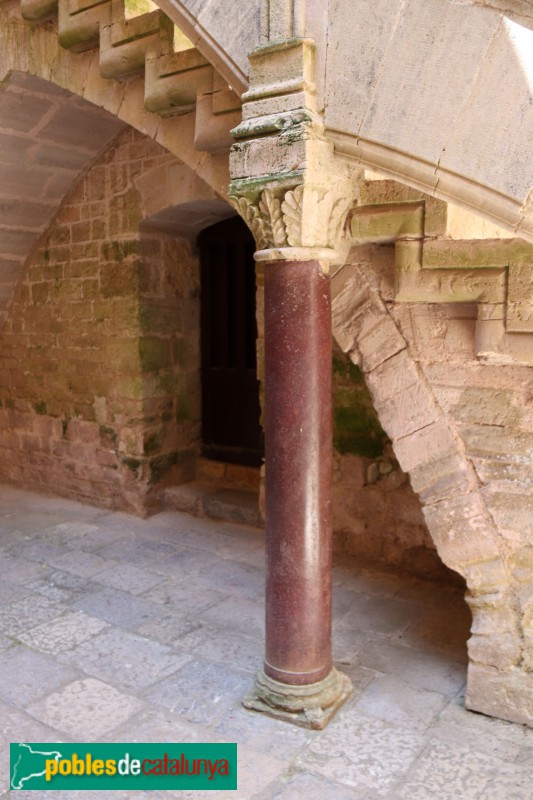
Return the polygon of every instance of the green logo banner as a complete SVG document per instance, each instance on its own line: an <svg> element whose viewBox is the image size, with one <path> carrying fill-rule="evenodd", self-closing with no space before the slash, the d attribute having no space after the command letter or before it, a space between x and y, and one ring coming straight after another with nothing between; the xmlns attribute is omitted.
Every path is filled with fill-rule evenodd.
<svg viewBox="0 0 533 800"><path fill-rule="evenodd" d="M233 743L199 743L191 744L169 743L78 743L10 743L10 786L11 790L153 790L235 790L237 786L237 745Z"/></svg>

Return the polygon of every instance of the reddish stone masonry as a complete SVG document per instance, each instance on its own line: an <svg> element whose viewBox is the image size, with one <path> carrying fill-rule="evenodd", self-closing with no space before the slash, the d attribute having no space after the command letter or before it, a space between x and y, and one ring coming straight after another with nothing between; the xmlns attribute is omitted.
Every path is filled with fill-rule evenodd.
<svg viewBox="0 0 533 800"><path fill-rule="evenodd" d="M0 340L0 479L135 513L145 513L156 501L156 489L166 481L183 479L191 470L199 432L198 321L199 282L197 264L188 242L157 231L138 231L142 216L141 199L134 180L158 164L176 161L162 147L129 129L73 190L27 266L26 274L17 289Z"/></svg>

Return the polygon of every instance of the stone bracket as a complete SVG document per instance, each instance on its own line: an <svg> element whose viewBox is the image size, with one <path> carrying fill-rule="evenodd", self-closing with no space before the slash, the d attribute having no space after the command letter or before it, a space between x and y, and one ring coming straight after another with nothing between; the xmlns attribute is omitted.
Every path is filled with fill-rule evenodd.
<svg viewBox="0 0 533 800"><path fill-rule="evenodd" d="M453 240L426 236L424 222L424 201L415 201L364 205L355 208L349 217L347 228L350 244L395 242L395 261L396 301L401 302L426 303L476 302L480 304L476 332L477 355L489 361L533 364L533 246L518 239Z"/></svg>
<svg viewBox="0 0 533 800"><path fill-rule="evenodd" d="M123 80L135 75L144 75L144 104L147 111L166 117L196 111L195 126L195 149L215 153L227 151L232 143L229 131L241 122L240 100L218 77L208 61L177 27L151 0L20 0L22 16L29 21L40 23L58 16L58 39L62 47L77 52L99 48L99 64L102 77L110 79Z"/></svg>
<svg viewBox="0 0 533 800"><path fill-rule="evenodd" d="M217 152L227 151L234 142L230 131L240 123L242 114L240 100L237 96L212 69L199 86L196 101L195 149L202 151Z"/></svg>

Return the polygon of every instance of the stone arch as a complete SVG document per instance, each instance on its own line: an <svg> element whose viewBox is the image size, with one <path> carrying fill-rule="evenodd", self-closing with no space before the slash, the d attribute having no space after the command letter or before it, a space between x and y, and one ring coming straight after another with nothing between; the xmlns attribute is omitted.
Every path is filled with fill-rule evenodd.
<svg viewBox="0 0 533 800"><path fill-rule="evenodd" d="M325 124L337 150L361 164L447 202L453 202L516 233L527 241L533 241L532 181L529 143L533 134L531 51L533 44L533 16L530 3L519 0L413 0L376 3L371 0L336 0L334 13L320 26L310 16L308 33L318 42L319 60L318 94L323 96ZM312 8L318 5L317 0L309 0Z"/></svg>
<svg viewBox="0 0 533 800"><path fill-rule="evenodd" d="M170 165L160 165L142 175L135 183L140 193L143 215L142 228L165 230L174 234L194 241L202 229L235 215L235 210L185 165L176 162Z"/></svg>
<svg viewBox="0 0 533 800"><path fill-rule="evenodd" d="M525 540L504 530L486 485L491 480L476 459L443 398L445 391L429 379L411 335L390 299L384 300L383 259L367 247L355 247L346 264L332 278L334 336L342 349L363 372L381 423L391 440L400 465L409 475L412 487L418 495L430 534L444 563L464 577L467 585L467 598L473 617L472 635L468 643L469 655L467 705L476 710L521 722L528 722L531 693L529 666L531 645L527 634L528 582L526 562L530 555Z"/></svg>
<svg viewBox="0 0 533 800"><path fill-rule="evenodd" d="M193 332L198 320L199 271L193 241L197 228L235 212L186 166L157 143L90 104L39 79L23 75L22 83L40 90L36 98L60 95L48 116L58 129L66 128L69 137L76 137L80 121L87 130L111 119L111 140L96 138L99 148L79 172L67 171L61 193L36 235L31 249L20 259L18 283L12 287L13 298L2 330L0 428L5 459L1 478L86 501L143 514L158 505L160 486L166 481L188 479L193 464L199 417L198 343ZM53 156L46 137L32 145L40 153ZM77 152L85 153L80 132ZM43 186L52 177L46 171Z"/></svg>
<svg viewBox="0 0 533 800"><path fill-rule="evenodd" d="M35 247L39 238L51 223L66 195L84 173L108 148L126 126L105 111L42 79L20 72L10 72L3 81L0 96L1 185L2 211L0 234L2 267L0 271L0 324L5 318L8 306L26 260Z"/></svg>

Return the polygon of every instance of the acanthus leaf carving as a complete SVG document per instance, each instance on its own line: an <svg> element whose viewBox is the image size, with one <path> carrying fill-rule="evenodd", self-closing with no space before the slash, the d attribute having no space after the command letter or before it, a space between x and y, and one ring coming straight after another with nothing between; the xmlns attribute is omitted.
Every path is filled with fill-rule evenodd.
<svg viewBox="0 0 533 800"><path fill-rule="evenodd" d="M285 197L281 205L282 212L287 234L287 240L290 246L301 246L302 209L304 186L300 185L293 190L286 191Z"/></svg>
<svg viewBox="0 0 533 800"><path fill-rule="evenodd" d="M275 188L265 188L254 201L248 196L230 196L229 200L248 225L254 235L258 250L291 247L313 247L334 249L341 233L346 216L352 204L352 199L348 196L340 196L334 188L301 184L283 191Z"/></svg>
<svg viewBox="0 0 533 800"><path fill-rule="evenodd" d="M353 199L350 197L338 197L333 203L329 219L329 225L327 237L330 242L336 243L340 238L343 232L345 222L348 214L353 204Z"/></svg>
<svg viewBox="0 0 533 800"><path fill-rule="evenodd" d="M256 205L246 197L229 196L228 200L247 224L255 238L256 244L258 249L264 249L269 247L271 235L270 225L265 219L263 215Z"/></svg>
<svg viewBox="0 0 533 800"><path fill-rule="evenodd" d="M272 240L273 244L278 247L286 247L288 243L282 211L280 198L276 197L273 191L269 189L265 189L262 194L261 199L259 203L259 207L264 216L270 220Z"/></svg>

